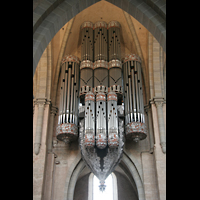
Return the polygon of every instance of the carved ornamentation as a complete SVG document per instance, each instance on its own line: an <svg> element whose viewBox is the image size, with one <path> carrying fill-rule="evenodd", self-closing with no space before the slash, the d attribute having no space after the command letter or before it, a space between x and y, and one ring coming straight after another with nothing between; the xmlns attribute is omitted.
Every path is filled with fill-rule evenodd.
<svg viewBox="0 0 200 200"><path fill-rule="evenodd" d="M84 144L84 119L81 119L79 123L79 143L81 148L82 156L82 157L86 164L91 170L98 178L102 184L99 186L103 188L105 185L103 184L108 175L111 173L121 160L123 152L124 138L123 133L124 135L124 121L120 119L119 120L119 140L118 147L116 148L110 148L106 147L104 150L105 155L100 157L98 154L100 152L96 146L91 148L87 148Z"/></svg>
<svg viewBox="0 0 200 200"><path fill-rule="evenodd" d="M64 124L59 124L56 129L56 133L57 137L58 140L63 141L66 143L68 143L77 139L78 133L78 129L76 125L71 123L62 123Z"/></svg>
<svg viewBox="0 0 200 200"><path fill-rule="evenodd" d="M132 122L126 125L126 138L128 139L132 139L137 142L138 140L142 140L146 138L147 134L147 128L145 123L137 122Z"/></svg>

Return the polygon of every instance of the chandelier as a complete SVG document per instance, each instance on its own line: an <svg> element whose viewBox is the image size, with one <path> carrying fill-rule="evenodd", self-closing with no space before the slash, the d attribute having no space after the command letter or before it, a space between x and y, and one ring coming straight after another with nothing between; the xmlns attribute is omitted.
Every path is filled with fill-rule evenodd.
<svg viewBox="0 0 200 200"><path fill-rule="evenodd" d="M108 23L101 21L94 24L91 22L85 22L80 26L81 42L81 60L75 56L71 55L67 55L62 59L60 75L60 98L58 124L56 131L57 139L69 143L79 138L80 147L83 160L100 181L99 187L102 192L105 188L105 180L118 164L121 160L123 153L123 149L125 138L134 140L136 142L146 138L147 130L145 122L144 111L142 85L141 59L137 55L133 54L126 55L124 59L121 59L121 44L120 39L121 25L116 21L112 21Z"/></svg>

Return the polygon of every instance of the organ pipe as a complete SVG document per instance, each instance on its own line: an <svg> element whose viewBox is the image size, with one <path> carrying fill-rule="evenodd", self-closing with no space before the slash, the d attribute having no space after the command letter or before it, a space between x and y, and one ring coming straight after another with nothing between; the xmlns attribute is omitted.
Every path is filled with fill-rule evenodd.
<svg viewBox="0 0 200 200"><path fill-rule="evenodd" d="M88 21L86 22L84 22L81 26L81 42L82 40L81 47L81 60L82 60L80 68L80 93L79 91L80 99L80 103L84 104L85 102L85 94L90 91L91 91L94 86L93 85L93 43L94 45L93 38L93 23Z"/></svg>
<svg viewBox="0 0 200 200"><path fill-rule="evenodd" d="M81 61L86 60L94 61L93 60L93 23L88 21L86 22L84 22L81 26L81 51L82 49L81 54Z"/></svg>
<svg viewBox="0 0 200 200"><path fill-rule="evenodd" d="M107 61L107 23L103 21L99 21L94 24L94 61L100 60L104 60Z"/></svg>
<svg viewBox="0 0 200 200"><path fill-rule="evenodd" d="M117 104L117 97L116 93L111 91L111 92L108 93L107 98L107 110L108 128L108 146L112 148L114 148L118 147L119 143L118 132L118 121Z"/></svg>
<svg viewBox="0 0 200 200"><path fill-rule="evenodd" d="M106 123L106 95L102 92L98 92L98 94L96 96L96 144L99 149L104 149L107 145L107 136L106 132L107 128Z"/></svg>
<svg viewBox="0 0 200 200"><path fill-rule="evenodd" d="M112 59L116 59L121 60L121 56L120 53L121 55L120 46L120 27L121 27L119 23L120 22L114 21L112 21L108 23L108 27L109 43L109 50L108 48L109 56L109 61L114 60Z"/></svg>
<svg viewBox="0 0 200 200"><path fill-rule="evenodd" d="M87 148L94 147L95 143L95 96L90 90L85 96L85 129L84 144Z"/></svg>

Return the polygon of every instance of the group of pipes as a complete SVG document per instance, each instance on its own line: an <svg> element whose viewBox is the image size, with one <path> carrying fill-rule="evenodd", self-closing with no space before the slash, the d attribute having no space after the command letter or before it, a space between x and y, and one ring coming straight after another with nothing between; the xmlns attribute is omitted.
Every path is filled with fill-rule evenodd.
<svg viewBox="0 0 200 200"><path fill-rule="evenodd" d="M85 130L84 143L86 147L94 147L95 143L100 150L108 146L116 148L119 144L118 133L118 117L117 106L122 104L124 101L125 119L125 123L126 125L132 122L138 122L145 123L142 86L141 61L137 55L133 54L127 55L123 60L123 64L122 66L121 57L120 31L121 25L116 21L112 21L108 23L101 21L94 24L91 22L84 22L81 26L81 65L79 60L76 56L68 55L64 57L61 64L60 79L60 98L57 134L58 138L66 138L70 141L70 134L73 134L73 130L76 130L78 126L78 106L80 102L85 108ZM74 132L74 136L78 134Z"/></svg>
<svg viewBox="0 0 200 200"><path fill-rule="evenodd" d="M79 60L76 56L68 55L62 60L61 69L61 84L60 101L60 105L59 110L60 112L58 120L58 124L67 123L72 123L77 125L78 121L78 115L77 117L78 109L78 105L77 107L78 101L79 81Z"/></svg>
<svg viewBox="0 0 200 200"><path fill-rule="evenodd" d="M144 111L142 83L141 66L141 61L139 57L134 54L130 54L132 55L129 55L124 58L123 67L123 71L124 91L124 96L125 116L125 123L127 124L131 122L138 122L145 123Z"/></svg>
<svg viewBox="0 0 200 200"><path fill-rule="evenodd" d="M80 70L80 95L81 103L85 105L85 130L84 143L86 147L94 147L95 143L99 149L103 149L107 146L116 148L119 144L118 135L118 126L117 103L117 95L115 92L122 94L122 68L120 52L120 24L116 21L112 21L108 23L101 21L94 24L90 22L84 22L81 26L81 34L82 48L81 56L82 60ZM81 98L82 95L86 98Z"/></svg>

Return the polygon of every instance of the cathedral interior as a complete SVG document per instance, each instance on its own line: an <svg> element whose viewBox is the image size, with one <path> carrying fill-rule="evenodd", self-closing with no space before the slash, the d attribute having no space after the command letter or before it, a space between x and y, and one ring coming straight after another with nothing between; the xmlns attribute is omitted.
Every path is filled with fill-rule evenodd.
<svg viewBox="0 0 200 200"><path fill-rule="evenodd" d="M102 194L107 192L106 178L112 176L112 197L108 200L166 200L166 194L166 0L80 0L33 0L33 200L97 200L94 194L94 187L98 187ZM94 186L94 177L98 179L98 186Z"/></svg>

